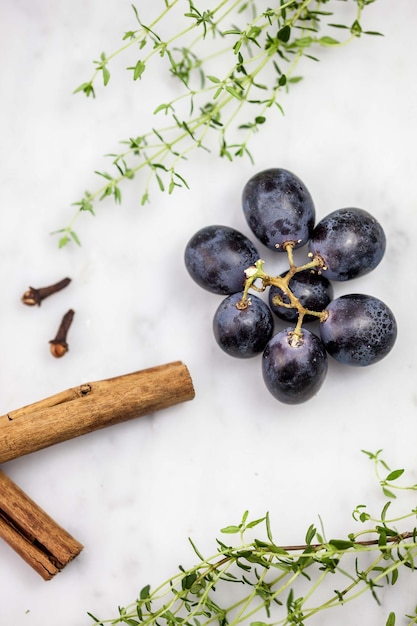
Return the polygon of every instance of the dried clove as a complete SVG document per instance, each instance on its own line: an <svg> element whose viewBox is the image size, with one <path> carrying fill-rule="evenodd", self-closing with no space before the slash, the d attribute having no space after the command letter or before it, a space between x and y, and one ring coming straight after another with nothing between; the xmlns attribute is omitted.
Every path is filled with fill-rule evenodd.
<svg viewBox="0 0 417 626"><path fill-rule="evenodd" d="M29 306L40 306L41 302L47 297L59 291L67 286L71 282L71 278L65 278L60 281L52 285L46 287L38 288L29 287L28 291L25 291L21 299L23 303Z"/></svg>
<svg viewBox="0 0 417 626"><path fill-rule="evenodd" d="M73 320L74 312L71 308L64 316L59 327L56 335L54 339L50 341L50 349L51 353L54 357L59 358L63 356L69 349L67 341L67 334Z"/></svg>

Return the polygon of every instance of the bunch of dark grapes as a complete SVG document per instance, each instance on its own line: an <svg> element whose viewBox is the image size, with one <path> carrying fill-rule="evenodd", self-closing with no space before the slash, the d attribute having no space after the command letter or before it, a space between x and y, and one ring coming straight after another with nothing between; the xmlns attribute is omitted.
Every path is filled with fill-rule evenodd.
<svg viewBox="0 0 417 626"><path fill-rule="evenodd" d="M386 239L383 229L376 219L365 210L357 208L343 208L334 211L316 223L315 207L311 195L301 180L288 170L276 168L259 172L245 184L242 196L243 211L249 227L256 238L270 249L287 255L289 270L276 276L267 274L255 244L242 233L228 226L214 225L201 228L189 241L185 250L185 265L192 278L202 287L216 294L226 296L216 310L213 321L213 330L216 341L225 352L233 357L246 358L262 354L262 372L266 386L275 398L287 404L297 404L308 400L316 394L324 382L328 366L328 355L341 363L354 366L367 366L380 360L390 352L396 340L397 326L393 313L385 303L371 295L354 293L334 298L332 281L347 281L370 272L380 263L386 249ZM309 250L305 265L295 265L293 251L303 246ZM274 318L282 319L289 326L274 334ZM250 291L264 292L268 289L268 303ZM312 332L304 326L318 321L318 332Z"/></svg>

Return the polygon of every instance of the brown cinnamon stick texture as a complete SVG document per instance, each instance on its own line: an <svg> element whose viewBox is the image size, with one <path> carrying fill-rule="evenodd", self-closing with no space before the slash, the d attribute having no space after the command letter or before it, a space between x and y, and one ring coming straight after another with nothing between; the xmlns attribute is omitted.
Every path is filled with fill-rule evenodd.
<svg viewBox="0 0 417 626"><path fill-rule="evenodd" d="M49 580L69 562L79 554L83 546L51 518L12 481L5 473L0 470L0 536L45 580Z"/></svg>
<svg viewBox="0 0 417 626"><path fill-rule="evenodd" d="M179 361L104 380L85 384L72 388L40 401L0 416L0 464L10 460L87 433L164 409L170 406L192 399L195 394L192 380L186 366Z"/></svg>

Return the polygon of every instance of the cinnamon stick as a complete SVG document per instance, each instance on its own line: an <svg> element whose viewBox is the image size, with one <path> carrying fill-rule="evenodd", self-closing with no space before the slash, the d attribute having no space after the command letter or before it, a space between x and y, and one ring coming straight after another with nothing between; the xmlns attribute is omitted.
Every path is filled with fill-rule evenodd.
<svg viewBox="0 0 417 626"><path fill-rule="evenodd" d="M148 414L191 399L195 396L193 384L187 367L178 361L159 366L104 380L84 384L59 393L40 401L0 416L0 464L10 460L87 433Z"/></svg>
<svg viewBox="0 0 417 626"><path fill-rule="evenodd" d="M49 580L69 562L79 554L83 546L51 518L12 481L4 472L0 470L0 536L45 580Z"/></svg>

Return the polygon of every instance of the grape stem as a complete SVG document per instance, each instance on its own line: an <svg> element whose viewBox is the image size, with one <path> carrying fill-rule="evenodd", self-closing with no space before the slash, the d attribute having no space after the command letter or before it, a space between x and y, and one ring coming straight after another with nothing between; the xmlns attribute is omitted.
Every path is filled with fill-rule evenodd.
<svg viewBox="0 0 417 626"><path fill-rule="evenodd" d="M320 272L325 266L323 259L318 255L313 256L311 261L298 267L294 262L293 253L296 243L291 241L283 243L283 248L287 253L289 265L289 269L284 276L272 276L266 273L263 268L264 262L261 258L252 266L245 270L246 279L242 297L236 306L239 310L246 309L251 303L248 290L252 289L259 292L263 292L267 287L272 286L278 287L288 299L290 302L286 302L276 294L273 299L275 306L281 306L297 310L298 314L297 324L291 334L290 343L294 348L301 344L303 340L302 326L305 315L309 315L317 317L319 321L323 322L327 317L327 311L315 311L305 308L294 294L289 286L290 281L296 273L308 270ZM261 285L257 285L255 281L260 281Z"/></svg>

